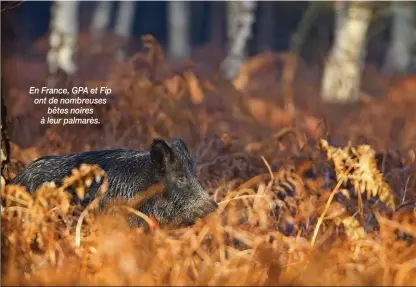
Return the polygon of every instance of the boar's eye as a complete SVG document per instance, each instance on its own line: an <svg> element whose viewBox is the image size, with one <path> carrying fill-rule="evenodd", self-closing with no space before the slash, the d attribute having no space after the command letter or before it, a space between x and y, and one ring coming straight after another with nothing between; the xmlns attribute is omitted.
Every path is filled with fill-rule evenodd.
<svg viewBox="0 0 416 287"><path fill-rule="evenodd" d="M178 185L185 185L186 183L186 178L183 176L181 176L176 179Z"/></svg>

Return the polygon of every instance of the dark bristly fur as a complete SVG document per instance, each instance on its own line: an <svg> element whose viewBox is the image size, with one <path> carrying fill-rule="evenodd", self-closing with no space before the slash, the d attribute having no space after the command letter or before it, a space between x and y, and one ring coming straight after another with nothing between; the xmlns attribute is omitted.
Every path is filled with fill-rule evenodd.
<svg viewBox="0 0 416 287"><path fill-rule="evenodd" d="M149 151L141 151L117 149L113 150L92 151L75 154L42 157L32 162L15 177L13 183L25 186L32 194L43 182L52 181L59 185L64 177L69 176L73 168L78 168L82 163L89 164L97 164L108 174L108 188L107 197L104 201L110 198L132 199L139 192L146 191L152 184L161 184L165 186L162 195L152 197L141 204L139 210L148 215L153 215L160 224L165 224L173 222L178 225L192 225L196 219L204 217L218 208L216 201L212 200L196 178L195 165L191 155L184 141L179 138L173 138L169 146L163 139L154 139ZM99 184L93 184L90 190L91 200L98 191Z"/></svg>

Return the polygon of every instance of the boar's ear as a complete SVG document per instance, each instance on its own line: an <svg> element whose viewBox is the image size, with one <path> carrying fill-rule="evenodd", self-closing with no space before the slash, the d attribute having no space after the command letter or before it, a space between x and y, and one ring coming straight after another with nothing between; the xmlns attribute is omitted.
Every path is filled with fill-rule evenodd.
<svg viewBox="0 0 416 287"><path fill-rule="evenodd" d="M160 139L154 139L152 142L150 152L151 158L153 162L155 162L164 172L174 161L174 154L172 150L169 146L164 140Z"/></svg>
<svg viewBox="0 0 416 287"><path fill-rule="evenodd" d="M171 143L186 152L189 153L189 151L186 144L182 138L177 137L173 137Z"/></svg>

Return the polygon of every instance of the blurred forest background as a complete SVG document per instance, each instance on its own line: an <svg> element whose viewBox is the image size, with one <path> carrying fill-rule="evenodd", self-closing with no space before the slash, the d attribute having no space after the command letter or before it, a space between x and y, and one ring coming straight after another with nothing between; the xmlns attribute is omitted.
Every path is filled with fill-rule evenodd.
<svg viewBox="0 0 416 287"><path fill-rule="evenodd" d="M182 135L195 146L210 135L230 134L245 145L254 142L258 152L264 148L259 142L273 134L293 128L305 140L329 135L334 142L370 143L379 148L407 148L416 142L416 132L413 126L416 88L415 67L415 2L407 1L382 2L318 1L303 2L279 1L171 1L104 1L100 2L44 1L3 1L2 9L2 97L7 108L8 133L16 155L24 164L43 154L86 150L94 148L141 147L153 136L169 136L176 133ZM105 84L113 89L110 104L105 107L95 107L102 124L83 128L40 125L39 120L47 110L33 104L28 92L30 86L46 86L66 87ZM86 137L77 137L86 131ZM278 143L273 141L271 149Z"/></svg>

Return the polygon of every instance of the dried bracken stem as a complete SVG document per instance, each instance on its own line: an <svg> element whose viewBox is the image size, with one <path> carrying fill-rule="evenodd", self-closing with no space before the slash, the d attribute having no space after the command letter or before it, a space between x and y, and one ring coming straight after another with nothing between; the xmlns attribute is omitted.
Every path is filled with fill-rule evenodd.
<svg viewBox="0 0 416 287"><path fill-rule="evenodd" d="M343 182L343 180L339 180L337 185L333 190L330 195L325 206L325 208L318 220L318 222L315 228L313 236L311 242L311 246L314 246L319 230L320 226L321 226L325 216L333 199L335 195L339 190L340 187ZM352 168L351 166L347 172L345 173L348 173Z"/></svg>
<svg viewBox="0 0 416 287"><path fill-rule="evenodd" d="M262 197L263 197L263 196L255 194L254 195L250 195L240 196L234 197L230 199L221 201L222 202L218 202L219 205L220 203L220 205L228 203L234 200L249 198Z"/></svg>
<svg viewBox="0 0 416 287"><path fill-rule="evenodd" d="M81 229L82 223L84 219L90 211L98 206L98 202L102 199L102 196L98 196L100 197L95 198L87 208L83 210L79 218L78 219L76 227L75 244L76 247L80 247L81 239Z"/></svg>
<svg viewBox="0 0 416 287"><path fill-rule="evenodd" d="M274 180L274 175L271 169L270 165L267 161L262 155L261 157L268 169L271 177L271 180Z"/></svg>

